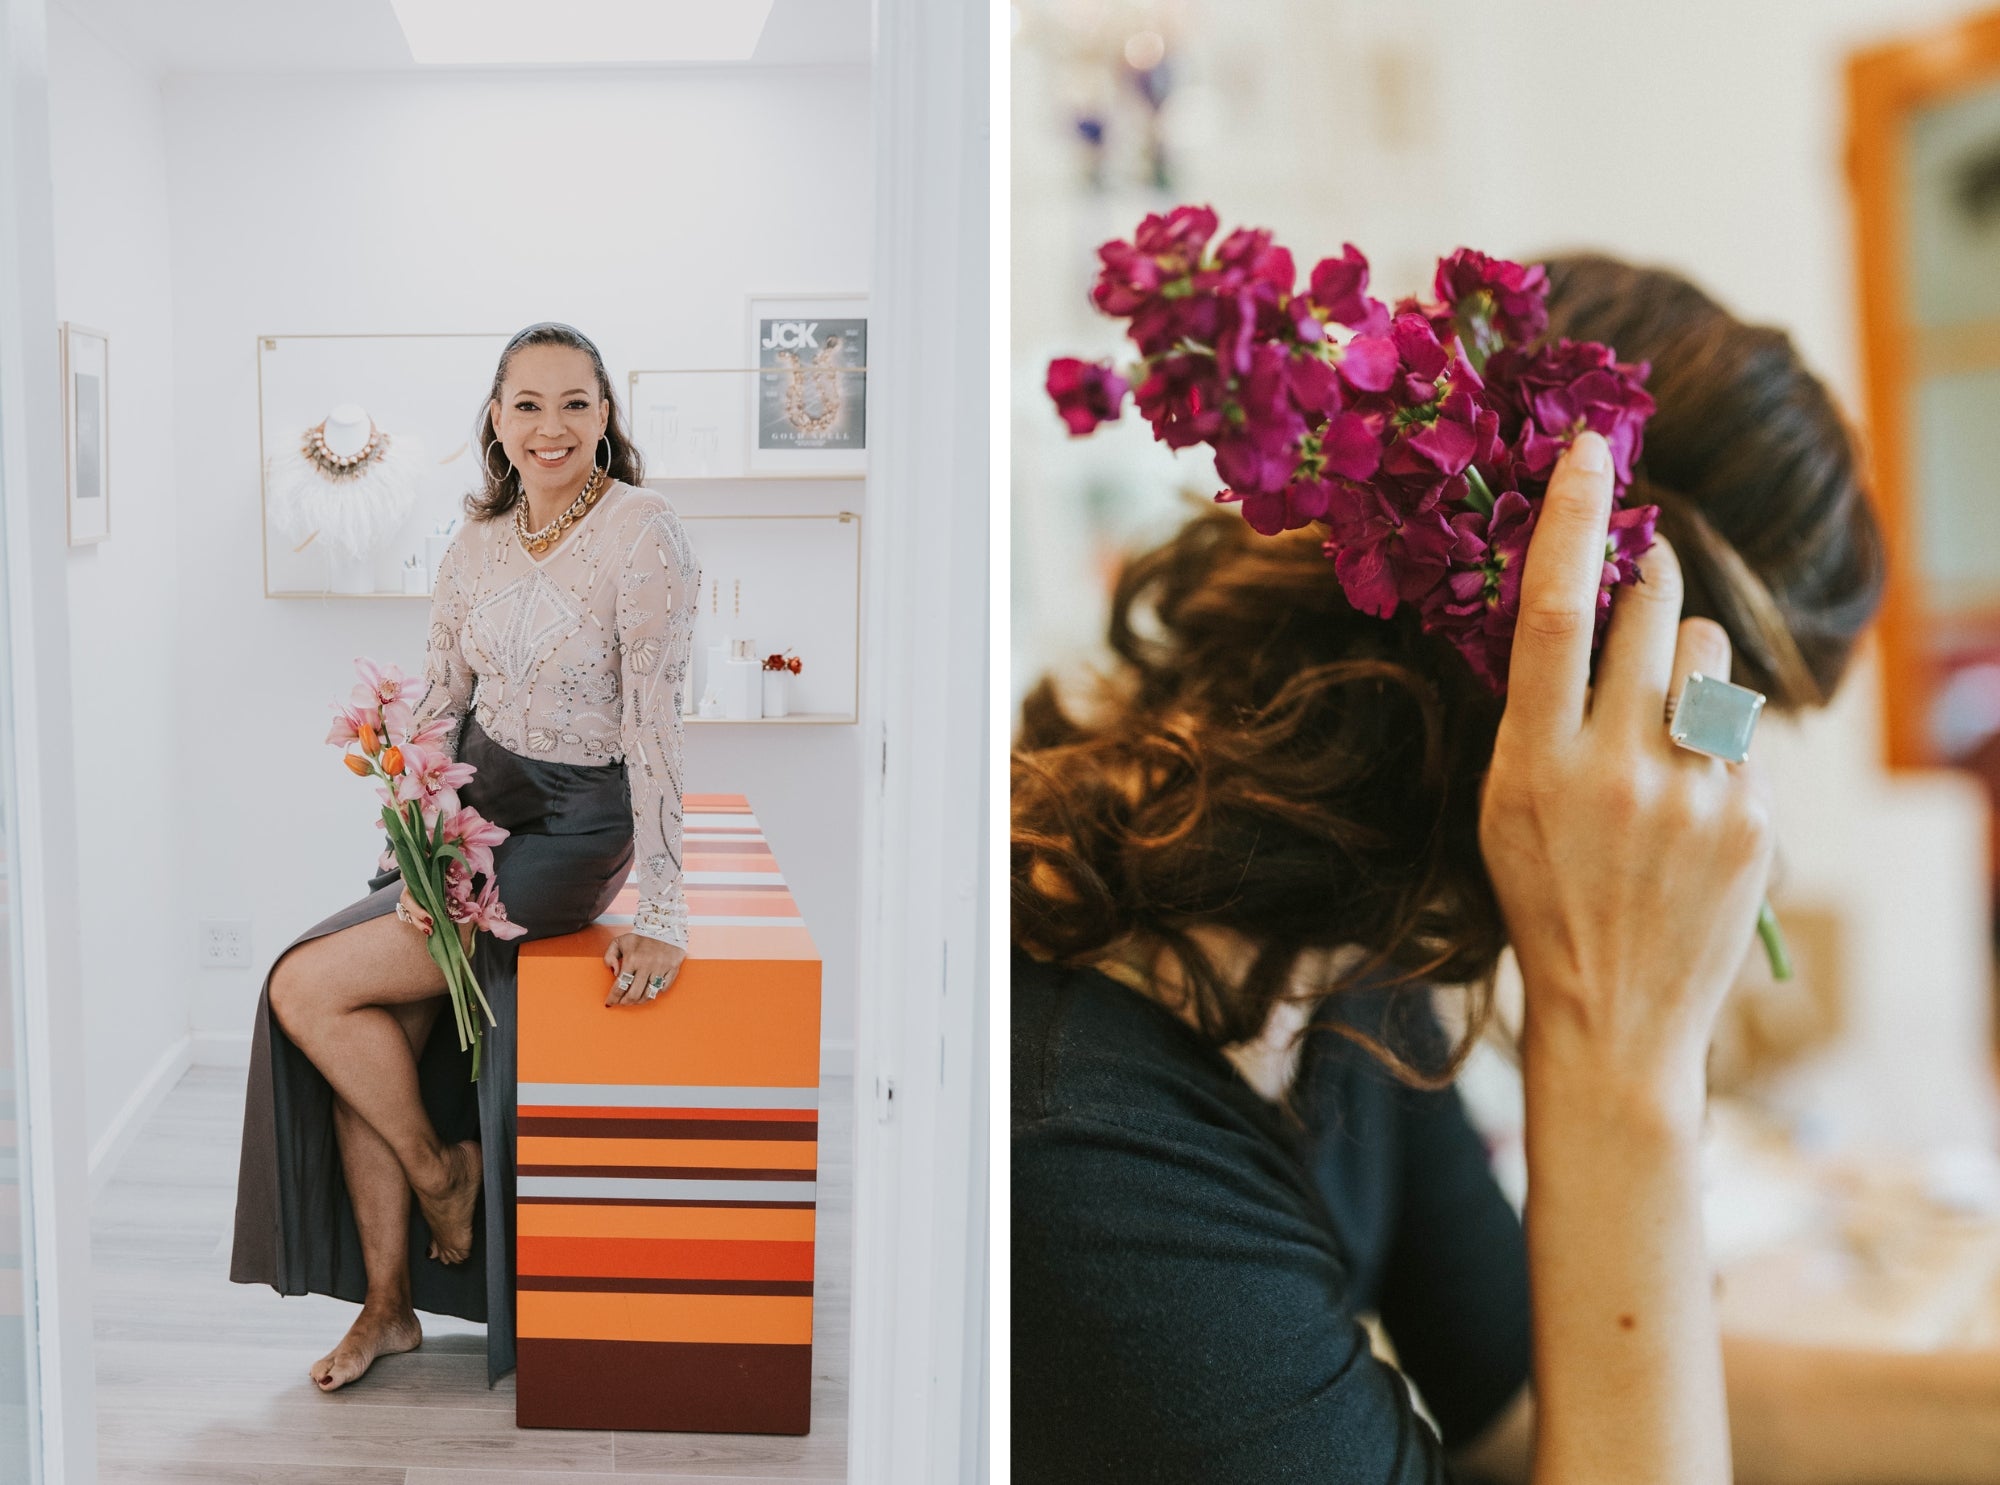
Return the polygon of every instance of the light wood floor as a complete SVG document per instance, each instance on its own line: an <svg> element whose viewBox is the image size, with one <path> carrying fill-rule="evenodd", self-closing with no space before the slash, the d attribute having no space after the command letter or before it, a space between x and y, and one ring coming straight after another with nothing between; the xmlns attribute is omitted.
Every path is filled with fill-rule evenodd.
<svg viewBox="0 0 2000 1485"><path fill-rule="evenodd" d="M378 1360L364 1378L333 1394L319 1394L306 1369L343 1335L358 1307L320 1295L281 1297L266 1286L233 1284L226 1278L244 1093L244 1070L196 1066L187 1073L137 1139L92 1211L101 1485L615 1485L702 1481L748 1485L845 1479L852 1203L852 1079L829 1079L822 1093L812 1429L804 1438L516 1429L512 1374L490 1391L485 1384L485 1327L450 1317L421 1315L426 1337L418 1351Z"/></svg>

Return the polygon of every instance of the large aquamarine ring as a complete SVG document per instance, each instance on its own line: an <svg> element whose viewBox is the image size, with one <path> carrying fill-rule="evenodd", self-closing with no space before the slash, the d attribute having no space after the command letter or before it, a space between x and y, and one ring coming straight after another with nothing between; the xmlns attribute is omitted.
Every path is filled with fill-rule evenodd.
<svg viewBox="0 0 2000 1485"><path fill-rule="evenodd" d="M1670 698L1667 705L1668 732L1673 742L1680 747L1733 763L1744 763L1766 696L1754 690L1694 672L1687 677L1677 697Z"/></svg>

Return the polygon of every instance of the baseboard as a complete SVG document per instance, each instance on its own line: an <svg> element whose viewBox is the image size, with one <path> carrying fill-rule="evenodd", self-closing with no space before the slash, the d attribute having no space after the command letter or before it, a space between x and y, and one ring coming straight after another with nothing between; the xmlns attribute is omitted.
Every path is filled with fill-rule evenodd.
<svg viewBox="0 0 2000 1485"><path fill-rule="evenodd" d="M197 1031L192 1034L192 1064L198 1066L236 1068L247 1068L250 1060L251 1033L247 1031Z"/></svg>
<svg viewBox="0 0 2000 1485"><path fill-rule="evenodd" d="M153 1113L191 1065L194 1038L184 1035L171 1044L144 1076L95 1145L89 1159L90 1190L93 1202L107 1185L121 1159Z"/></svg>

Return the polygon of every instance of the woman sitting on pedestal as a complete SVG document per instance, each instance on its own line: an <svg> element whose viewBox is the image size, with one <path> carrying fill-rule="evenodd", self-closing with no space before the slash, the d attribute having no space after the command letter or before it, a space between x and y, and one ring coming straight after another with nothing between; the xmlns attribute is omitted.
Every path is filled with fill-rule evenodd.
<svg viewBox="0 0 2000 1485"><path fill-rule="evenodd" d="M535 939L577 932L607 910L637 860L640 903L632 927L607 950L607 1009L643 1003L670 987L687 952L688 922L682 878L682 719L700 567L680 520L662 497L646 488L597 347L571 326L544 322L520 331L502 352L477 437L486 477L438 571L417 720L458 719L452 757L477 769L460 800L511 834L495 848L495 876L508 918ZM478 932L470 954L494 1015L476 1084L455 1037L432 1037L446 985L425 944L434 926L386 859L367 895L301 934L272 966L256 1013L230 1278L361 1302L362 1310L345 1336L309 1373L328 1392L362 1375L377 1356L418 1346L420 1309L487 1323L489 1385L514 1367L515 1011L517 943Z"/></svg>

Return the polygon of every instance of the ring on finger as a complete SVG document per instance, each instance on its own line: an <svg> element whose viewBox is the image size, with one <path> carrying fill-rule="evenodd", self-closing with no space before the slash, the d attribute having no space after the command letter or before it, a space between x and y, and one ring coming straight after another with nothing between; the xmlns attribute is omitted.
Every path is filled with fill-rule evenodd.
<svg viewBox="0 0 2000 1485"><path fill-rule="evenodd" d="M629 989L635 977L634 971L626 971L617 976L616 985L621 992Z"/></svg>
<svg viewBox="0 0 2000 1485"><path fill-rule="evenodd" d="M1678 694L1667 698L1665 711L1668 734L1677 747L1732 763L1744 763L1766 698L1761 692L1697 672L1689 673Z"/></svg>

